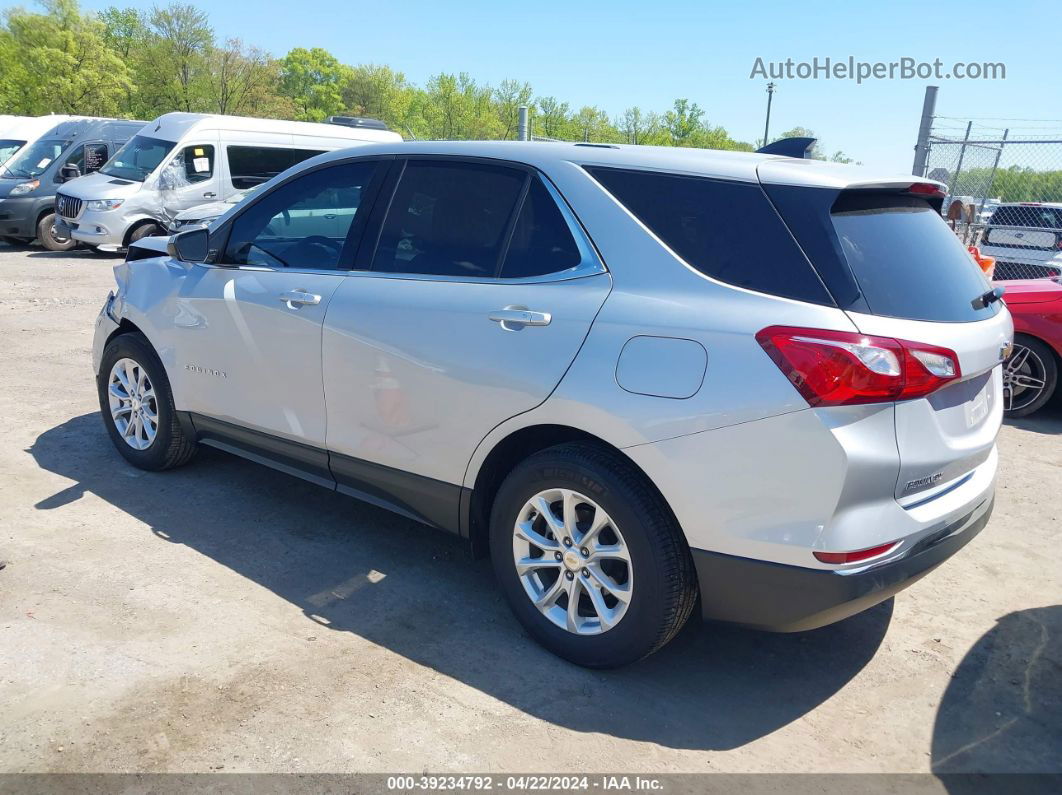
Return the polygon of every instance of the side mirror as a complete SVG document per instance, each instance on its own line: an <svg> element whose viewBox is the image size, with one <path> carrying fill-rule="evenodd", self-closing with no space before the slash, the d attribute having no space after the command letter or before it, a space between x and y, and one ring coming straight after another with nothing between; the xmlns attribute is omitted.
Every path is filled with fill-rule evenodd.
<svg viewBox="0 0 1062 795"><path fill-rule="evenodd" d="M199 227L180 232L171 237L167 245L167 251L171 257L186 262L206 262L209 251L209 231L204 227Z"/></svg>
<svg viewBox="0 0 1062 795"><path fill-rule="evenodd" d="M63 183L77 178L81 176L80 169L75 165L69 164L61 167L59 171L59 181Z"/></svg>

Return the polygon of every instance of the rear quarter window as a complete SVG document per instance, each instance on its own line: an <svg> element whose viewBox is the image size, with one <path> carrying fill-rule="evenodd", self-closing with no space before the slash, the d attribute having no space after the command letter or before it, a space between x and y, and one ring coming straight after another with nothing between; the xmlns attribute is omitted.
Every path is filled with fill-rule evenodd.
<svg viewBox="0 0 1062 795"><path fill-rule="evenodd" d="M674 174L587 166L586 170L614 197L687 264L704 274L722 282L763 293L820 304L833 305L834 301L758 185Z"/></svg>

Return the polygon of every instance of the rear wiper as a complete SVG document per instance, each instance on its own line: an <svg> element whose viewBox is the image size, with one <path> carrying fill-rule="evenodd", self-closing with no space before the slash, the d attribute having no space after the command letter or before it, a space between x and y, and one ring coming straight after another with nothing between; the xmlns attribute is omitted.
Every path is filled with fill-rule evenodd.
<svg viewBox="0 0 1062 795"><path fill-rule="evenodd" d="M995 287L974 299L971 303L974 309L987 307L1003 298L1005 291L1005 287Z"/></svg>

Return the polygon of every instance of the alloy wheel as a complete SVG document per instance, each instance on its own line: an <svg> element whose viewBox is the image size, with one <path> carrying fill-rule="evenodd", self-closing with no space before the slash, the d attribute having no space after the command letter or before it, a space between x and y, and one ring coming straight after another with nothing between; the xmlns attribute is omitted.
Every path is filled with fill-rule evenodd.
<svg viewBox="0 0 1062 795"><path fill-rule="evenodd" d="M1023 409L1039 398L1046 386L1047 378L1045 364L1035 350L1015 342L1011 355L1004 364L1003 385L1004 410L1009 412Z"/></svg>
<svg viewBox="0 0 1062 795"><path fill-rule="evenodd" d="M528 597L539 611L556 626L576 635L600 634L614 628L628 611L633 591L633 571L630 553L622 534L604 509L588 497L568 489L558 488L539 492L528 500L519 513L513 529L513 556L517 574Z"/></svg>
<svg viewBox="0 0 1062 795"><path fill-rule="evenodd" d="M115 362L110 372L108 386L109 405L113 424L122 438L132 449L145 450L153 444L158 430L158 405L154 389L146 370L132 358L121 358Z"/></svg>

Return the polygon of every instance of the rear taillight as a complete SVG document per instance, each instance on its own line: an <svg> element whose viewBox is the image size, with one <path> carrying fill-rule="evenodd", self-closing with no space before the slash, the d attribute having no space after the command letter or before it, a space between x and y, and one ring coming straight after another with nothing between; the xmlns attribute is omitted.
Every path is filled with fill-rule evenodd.
<svg viewBox="0 0 1062 795"><path fill-rule="evenodd" d="M839 331L773 326L758 332L756 339L789 380L811 406L847 405L899 401L923 397L959 378L961 374L957 355L950 349L903 340Z"/></svg>
<svg viewBox="0 0 1062 795"><path fill-rule="evenodd" d="M882 555L894 549L900 542L895 541L889 543L866 549L848 552L833 552L813 551L814 557L822 562L832 564L840 564L858 562Z"/></svg>

